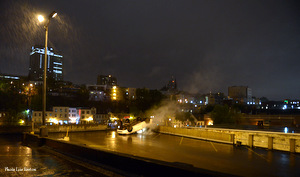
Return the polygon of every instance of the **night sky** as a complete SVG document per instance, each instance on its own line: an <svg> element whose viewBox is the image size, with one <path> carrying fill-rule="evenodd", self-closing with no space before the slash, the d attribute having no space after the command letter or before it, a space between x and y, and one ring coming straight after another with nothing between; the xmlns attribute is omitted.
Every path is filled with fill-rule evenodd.
<svg viewBox="0 0 300 177"><path fill-rule="evenodd" d="M111 74L117 77L119 86L141 88L160 89L170 80L172 76L176 77L179 89L193 93L223 92L227 96L229 86L249 86L252 90L253 96L260 97L264 96L272 100L291 99L300 99L300 5L299 1L285 0L149 0L120 0L116 1L86 0L76 0L68 1L56 0L46 1L34 0L20 1L0 0L0 72L9 74L22 75L28 75L29 57L31 46L38 44L44 45L44 32L43 25L37 22L37 14L49 14L54 10L58 12L58 16L49 23L49 46L60 52L64 57L64 79L77 84L96 84L97 75L102 74L106 75Z"/></svg>

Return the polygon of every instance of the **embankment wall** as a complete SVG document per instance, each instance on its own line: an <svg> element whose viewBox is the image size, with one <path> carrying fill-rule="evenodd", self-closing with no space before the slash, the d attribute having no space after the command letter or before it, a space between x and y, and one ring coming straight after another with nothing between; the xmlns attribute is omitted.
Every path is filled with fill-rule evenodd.
<svg viewBox="0 0 300 177"><path fill-rule="evenodd" d="M176 128L164 126L159 126L158 131L161 133L170 134L174 135L187 137L201 139L205 140L238 145L245 145L251 147L256 147L285 151L300 153L300 133L286 133L274 132L260 131L242 130L232 129L210 128Z"/></svg>

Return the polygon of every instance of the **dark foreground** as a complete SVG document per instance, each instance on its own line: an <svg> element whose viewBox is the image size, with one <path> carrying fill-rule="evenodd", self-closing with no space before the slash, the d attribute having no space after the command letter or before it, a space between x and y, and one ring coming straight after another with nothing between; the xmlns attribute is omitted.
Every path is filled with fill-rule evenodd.
<svg viewBox="0 0 300 177"><path fill-rule="evenodd" d="M114 173L91 165L62 155L46 148L33 148L22 145L22 135L21 134L17 135L0 135L0 176L65 176L119 176Z"/></svg>

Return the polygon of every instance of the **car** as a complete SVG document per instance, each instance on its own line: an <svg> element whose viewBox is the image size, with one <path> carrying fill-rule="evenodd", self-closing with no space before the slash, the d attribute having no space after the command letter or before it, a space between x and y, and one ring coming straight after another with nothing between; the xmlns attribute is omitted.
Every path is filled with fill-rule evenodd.
<svg viewBox="0 0 300 177"><path fill-rule="evenodd" d="M117 133L121 135L127 135L137 133L141 133L149 129L152 124L152 119L150 118L145 118L143 119L138 117L137 119L131 122L130 123L129 119L126 119L124 125L121 121L120 126L120 127L121 128L117 129Z"/></svg>

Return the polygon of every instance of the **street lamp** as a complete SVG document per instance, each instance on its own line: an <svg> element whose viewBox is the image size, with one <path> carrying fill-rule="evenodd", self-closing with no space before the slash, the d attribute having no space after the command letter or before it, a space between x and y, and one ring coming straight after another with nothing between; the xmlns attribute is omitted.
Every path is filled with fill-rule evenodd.
<svg viewBox="0 0 300 177"><path fill-rule="evenodd" d="M54 10L49 16L46 22L45 19L44 17L40 15L38 16L38 20L41 22L45 21L44 23L45 35L45 50L44 65L43 82L43 104L42 121L43 125L40 129L40 135L41 137L48 136L48 132L46 128L45 120L46 108L46 86L47 68L47 51L48 33L48 27L51 19L57 16L57 14Z"/></svg>

